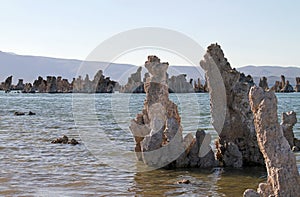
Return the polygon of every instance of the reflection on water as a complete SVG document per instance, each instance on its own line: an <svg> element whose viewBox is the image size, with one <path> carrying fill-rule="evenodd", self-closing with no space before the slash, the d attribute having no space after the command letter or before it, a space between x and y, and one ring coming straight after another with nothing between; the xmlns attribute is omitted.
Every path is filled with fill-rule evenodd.
<svg viewBox="0 0 300 197"><path fill-rule="evenodd" d="M136 184L130 190L139 195L151 196L155 195L176 196L185 195L189 196L193 195L204 196L240 196L248 188L256 188L259 182L264 181L266 177L266 174L264 168L255 168L233 169L213 168L215 169L191 169L169 170L158 170L141 173L137 173L134 178ZM187 179L192 182L189 184L177 184L178 181L183 179Z"/></svg>
<svg viewBox="0 0 300 197"><path fill-rule="evenodd" d="M241 196L245 188L257 188L258 183L266 179L265 169L257 168L231 169L223 169L219 168L202 170L197 169L161 170L148 171L143 173L116 169L115 165L121 167L123 161L130 161L134 164L135 160L128 156L133 153L134 141L128 129L129 122L142 108L145 95L117 94L103 94L93 95L77 94L74 98L69 94L8 94L0 93L0 195L51 196L105 195L110 196L158 195L173 196ZM178 104L185 135L190 132L194 133L198 127L204 128L215 137L217 136L210 124L209 99L208 94L170 94L171 98ZM295 109L296 113L300 113L299 94L278 94L279 106L279 112ZM64 134L81 141L81 145L74 146L61 144L51 144L50 141ZM35 112L37 116L13 116L14 111ZM176 184L177 180L189 179L192 184ZM300 124L295 125L295 136L300 137ZM298 166L300 166L300 153L296 154ZM88 149L91 141L97 150ZM87 109L90 104L96 107L92 110ZM104 139L98 139L97 136L104 136ZM89 103L90 98L93 98L94 102ZM73 104L73 99L78 101ZM73 114L75 108L78 110Z"/></svg>

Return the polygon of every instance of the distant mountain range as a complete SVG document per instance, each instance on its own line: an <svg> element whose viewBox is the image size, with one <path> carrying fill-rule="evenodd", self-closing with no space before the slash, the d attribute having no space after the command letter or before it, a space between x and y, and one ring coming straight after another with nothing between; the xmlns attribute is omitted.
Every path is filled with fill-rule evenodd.
<svg viewBox="0 0 300 197"><path fill-rule="evenodd" d="M89 62L73 59L63 59L47 57L19 55L0 51L0 81L4 81L8 76L13 75L13 82L16 83L18 79L24 79L25 82L32 82L39 76L45 77L48 76L61 76L70 80L74 77L80 75L84 78L87 73L91 79L99 69L103 70L105 76L109 76L113 80L119 81L121 84L125 84L129 76L137 70L137 66L129 64L124 64L101 62ZM275 83L275 80L280 80L280 75L285 75L287 80L289 80L291 84L295 84L295 77L300 76L300 67L262 66L247 66L236 69L248 75L249 73L254 79L257 84L260 77L265 76L268 78L269 87ZM204 79L204 73L200 66L171 66L168 70L169 75L187 74L187 81L191 78L195 79L199 78ZM143 73L145 73L145 69L143 69Z"/></svg>
<svg viewBox="0 0 300 197"><path fill-rule="evenodd" d="M254 66L250 65L252 66L247 66L239 68L236 69L246 74L247 75L251 75L256 83L257 84L259 83L259 79L263 76L267 77L269 86L273 86L275 83L275 81L281 81L280 76L283 75L287 78L285 79L290 81L289 82L293 85L295 85L296 81L295 80L296 77L300 77L300 67L290 67L270 66Z"/></svg>

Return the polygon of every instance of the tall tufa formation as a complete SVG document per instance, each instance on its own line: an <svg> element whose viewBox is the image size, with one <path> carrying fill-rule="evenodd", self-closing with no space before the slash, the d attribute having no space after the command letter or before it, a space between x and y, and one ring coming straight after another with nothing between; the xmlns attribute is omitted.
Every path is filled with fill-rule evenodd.
<svg viewBox="0 0 300 197"><path fill-rule="evenodd" d="M277 99L274 92L266 92L262 89L258 87L252 87L249 94L251 108L254 114L254 122L256 130L259 147L264 157L268 175L267 182L259 184L257 191L251 190L246 190L244 194L245 197L256 196L299 196L300 192L300 178L296 163L295 155L290 151L290 146L284 135L283 131L278 122L277 113Z"/></svg>
<svg viewBox="0 0 300 197"><path fill-rule="evenodd" d="M144 84L141 80L141 77L142 67L139 67L135 73L131 74L131 75L128 79L128 80L127 84L120 89L120 92L125 93L145 93L144 88Z"/></svg>
<svg viewBox="0 0 300 197"><path fill-rule="evenodd" d="M220 136L216 142L217 153L216 155L221 164L228 166L239 167L251 165L263 165L264 163L263 157L259 149L257 142L255 129L253 121L253 116L249 104L248 94L250 89L254 84L253 80L251 76L247 76L231 68L230 64L224 56L224 54L221 48L218 44L213 44L208 47L207 52L204 56L204 60L200 62L201 67L205 70L208 83L208 87L210 95L211 110L212 116L212 124Z"/></svg>
<svg viewBox="0 0 300 197"><path fill-rule="evenodd" d="M216 164L213 153L209 145L211 139L201 130L197 131L196 138L189 134L183 139L181 121L176 104L169 100L169 95L167 81L167 74L166 74L169 64L160 62L160 59L155 56L149 56L145 64L145 66L151 75L151 76L146 79L145 85L146 96L142 113L137 115L136 119L131 121L130 129L133 134L136 143L135 150L137 157L137 159L152 167L210 167Z"/></svg>

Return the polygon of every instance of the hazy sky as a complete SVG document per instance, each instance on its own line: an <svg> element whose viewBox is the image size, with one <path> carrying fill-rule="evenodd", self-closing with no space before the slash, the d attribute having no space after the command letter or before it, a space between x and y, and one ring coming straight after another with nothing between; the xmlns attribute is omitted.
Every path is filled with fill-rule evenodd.
<svg viewBox="0 0 300 197"><path fill-rule="evenodd" d="M218 42L224 50L226 56L234 67L238 67L246 65L279 65L283 66L294 65L300 66L300 59L299 55L300 49L300 1L279 1L253 0L249 1L217 0L180 1L168 0L153 1L131 0L97 0L93 1L85 0L0 0L0 51L13 52L20 54L25 54L67 58L84 59L99 44L113 35L130 29L144 27L162 27L181 32L193 39L205 48L211 43ZM176 64L181 62L172 62Z"/></svg>

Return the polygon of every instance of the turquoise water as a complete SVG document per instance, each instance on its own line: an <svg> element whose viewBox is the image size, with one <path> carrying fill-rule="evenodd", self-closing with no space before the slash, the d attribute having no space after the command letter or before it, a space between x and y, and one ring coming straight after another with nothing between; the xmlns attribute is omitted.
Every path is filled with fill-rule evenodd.
<svg viewBox="0 0 300 197"><path fill-rule="evenodd" d="M142 108L145 94L137 94L28 94L6 93L0 92L0 195L17 196L124 196L151 196L155 195L174 196L241 196L245 188L256 188L259 182L265 181L266 175L264 169L258 168L230 169L219 168L202 170L198 169L164 170L140 171L134 157L133 149L134 141L128 129L130 122ZM203 128L215 138L217 135L210 123L209 94L171 94L171 99L178 104L180 114L181 114L184 133L195 132L197 128ZM279 103L279 112L294 110L298 114L300 114L300 93L277 94ZM82 145L51 144L50 141L64 134L80 141ZM36 116L14 116L14 111L35 112ZM175 184L180 179L189 179L192 184L184 185ZM294 128L296 137L300 138L300 122ZM296 154L299 170L300 164L300 154Z"/></svg>

